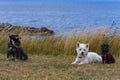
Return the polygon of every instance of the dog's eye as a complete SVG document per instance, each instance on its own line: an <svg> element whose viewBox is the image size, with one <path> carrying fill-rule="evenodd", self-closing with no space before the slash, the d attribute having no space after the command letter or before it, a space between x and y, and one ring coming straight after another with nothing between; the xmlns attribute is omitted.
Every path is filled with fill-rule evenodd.
<svg viewBox="0 0 120 80"><path fill-rule="evenodd" d="M80 51L82 50L80 49L79 49Z"/></svg>
<svg viewBox="0 0 120 80"><path fill-rule="evenodd" d="M86 51L85 48L84 51Z"/></svg>

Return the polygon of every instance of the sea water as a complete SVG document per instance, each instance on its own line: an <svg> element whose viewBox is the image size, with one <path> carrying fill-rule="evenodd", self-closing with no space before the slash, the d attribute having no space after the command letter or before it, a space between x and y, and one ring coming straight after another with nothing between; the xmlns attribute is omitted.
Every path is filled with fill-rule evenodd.
<svg viewBox="0 0 120 80"><path fill-rule="evenodd" d="M109 27L114 25L112 24L114 23L116 27L120 27L120 3L118 2L96 2L94 3L90 2L92 3L87 3L71 4L67 3L69 4L42 4L36 3L32 4L13 4L9 3L5 4L0 4L0 23L9 23L15 25L26 26L35 27L39 27L43 26L53 30L57 34L70 34L74 32L74 30L77 30L87 28L92 28L97 27L108 26Z"/></svg>

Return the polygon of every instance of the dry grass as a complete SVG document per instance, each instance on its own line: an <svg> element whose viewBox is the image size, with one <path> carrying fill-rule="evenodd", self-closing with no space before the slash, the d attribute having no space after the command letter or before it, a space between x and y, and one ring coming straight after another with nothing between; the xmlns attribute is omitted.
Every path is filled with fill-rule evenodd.
<svg viewBox="0 0 120 80"><path fill-rule="evenodd" d="M108 34L108 30L104 29L101 29L93 33L94 32L90 30L88 31L84 31L87 33L84 35L80 34L80 33L84 33L81 31L78 35L78 33L74 35L62 37L47 37L42 39L38 39L24 38L20 41L22 41L22 46L24 49L27 54L28 52L29 58L29 60L24 62L20 61L21 62L7 61L4 59L7 50L8 38L8 35L6 39L6 36L0 37L0 53L3 53L1 54L0 55L0 80L120 80L120 34L113 36L115 37L111 37L105 36ZM92 51L96 52L100 54L101 52L101 44L106 43L110 44L110 51L112 54L116 59L116 63L114 64L105 64L97 63L81 65L82 66L75 65L71 65L71 62L74 61L76 53L75 50L76 46L76 42L87 43L91 44L90 45L90 51Z"/></svg>
<svg viewBox="0 0 120 80"><path fill-rule="evenodd" d="M70 56L64 55L55 56L47 55L29 55L29 60L24 62L22 61L18 62L10 61L5 61L7 60L3 59L4 55L0 55L0 80L120 80L120 57L116 57L116 63L114 64L106 64L96 63L80 65L71 65L71 62L74 60L75 56L69 55Z"/></svg>
<svg viewBox="0 0 120 80"><path fill-rule="evenodd" d="M65 55L76 55L76 51L75 50L76 46L76 42L85 43L89 43L90 45L90 51L93 51L98 53L99 55L101 52L101 44L106 43L108 43L110 46L110 52L114 55L119 56L120 54L120 34L116 35L112 37L108 37L109 30L105 29L98 29L97 31L93 30L92 32L92 30L86 31L84 30L83 32L81 31L80 33L78 33L74 35L69 36L53 37L55 36L51 37L48 37L40 39L27 38L23 38L23 36L21 42L22 42L22 46L24 49L26 53L31 54L41 54L58 55L62 54ZM3 36L5 37L0 37L0 43L1 47L0 49L0 53L6 53L7 49L7 45L9 40L8 37L9 36ZM85 32L84 36L83 34L81 34L81 33Z"/></svg>

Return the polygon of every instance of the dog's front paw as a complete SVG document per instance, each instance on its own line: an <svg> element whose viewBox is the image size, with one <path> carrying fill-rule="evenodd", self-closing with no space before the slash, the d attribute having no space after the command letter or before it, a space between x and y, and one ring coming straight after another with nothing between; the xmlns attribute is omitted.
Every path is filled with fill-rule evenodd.
<svg viewBox="0 0 120 80"><path fill-rule="evenodd" d="M11 59L10 58L6 58L7 61Z"/></svg>
<svg viewBox="0 0 120 80"><path fill-rule="evenodd" d="M80 62L78 65L86 64L84 62Z"/></svg>
<svg viewBox="0 0 120 80"><path fill-rule="evenodd" d="M15 59L15 61L21 61L19 59Z"/></svg>
<svg viewBox="0 0 120 80"><path fill-rule="evenodd" d="M71 64L78 64L76 62L72 62Z"/></svg>

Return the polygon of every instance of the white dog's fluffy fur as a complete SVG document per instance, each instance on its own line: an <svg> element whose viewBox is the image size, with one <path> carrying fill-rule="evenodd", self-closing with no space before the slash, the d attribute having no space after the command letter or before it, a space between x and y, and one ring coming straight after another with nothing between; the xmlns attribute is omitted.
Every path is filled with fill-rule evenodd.
<svg viewBox="0 0 120 80"><path fill-rule="evenodd" d="M96 53L94 52L88 52L89 50L89 44L80 44L78 41L76 45L77 56L74 62L71 63L74 64L79 64L79 65L88 63L97 62L102 62L102 57Z"/></svg>

